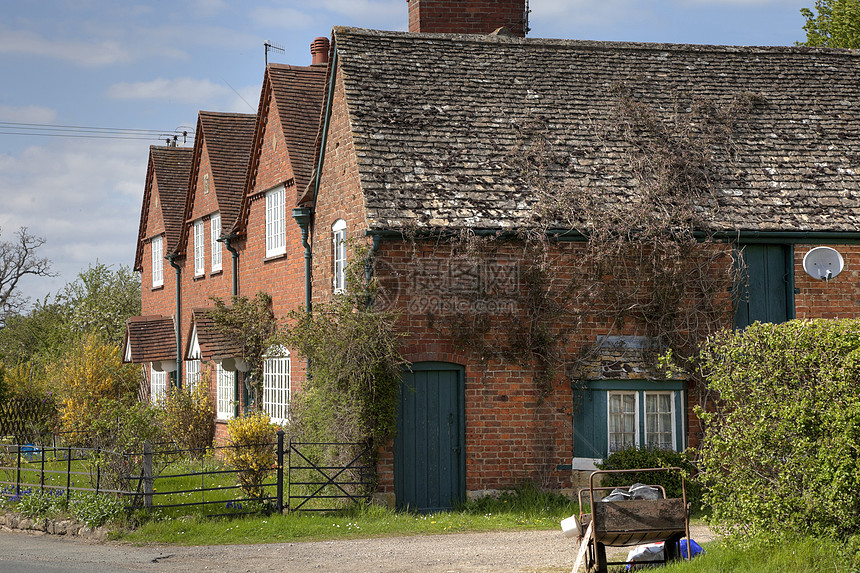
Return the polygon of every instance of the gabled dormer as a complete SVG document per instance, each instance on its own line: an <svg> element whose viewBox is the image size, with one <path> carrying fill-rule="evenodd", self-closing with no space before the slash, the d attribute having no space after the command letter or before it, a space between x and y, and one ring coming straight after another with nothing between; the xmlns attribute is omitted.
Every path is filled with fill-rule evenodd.
<svg viewBox="0 0 860 573"><path fill-rule="evenodd" d="M234 224L239 211L253 136L256 116L249 114L223 113L200 111L198 118L188 191L182 219L183 231L173 254L185 257L186 274L197 279L221 273L226 266L222 261L224 252L222 244L216 240Z"/></svg>
<svg viewBox="0 0 860 573"><path fill-rule="evenodd" d="M313 170L315 144L319 128L328 56L329 43L327 38L317 38L311 46L314 64L310 66L294 66L282 64L269 64L265 73L243 201L233 232L240 236L248 234L247 227L251 210L251 203L273 193L279 194L276 207L279 211L282 204L285 218L290 218L290 212L309 183Z"/></svg>
<svg viewBox="0 0 860 573"><path fill-rule="evenodd" d="M178 246L182 228L182 223L188 187L188 180L192 162L192 152L191 148L151 146L144 192L136 250L134 269L141 272L142 284L145 293L149 289L162 287L164 283L164 256ZM143 305L147 306L147 297L143 296Z"/></svg>

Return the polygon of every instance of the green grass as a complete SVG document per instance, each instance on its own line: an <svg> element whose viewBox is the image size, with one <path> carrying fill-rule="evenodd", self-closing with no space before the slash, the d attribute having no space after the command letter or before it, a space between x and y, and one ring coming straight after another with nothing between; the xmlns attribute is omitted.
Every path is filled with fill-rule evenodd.
<svg viewBox="0 0 860 573"><path fill-rule="evenodd" d="M563 497L527 489L515 493L502 495L497 499L489 498L467 503L453 511L425 515L396 511L374 505L325 514L296 512L291 514L217 519L194 517L144 522L138 529L118 532L114 538L134 543L174 543L190 545L207 544L265 543L287 541L304 541L337 539L505 530L540 530L559 528L559 522L576 511L576 505Z"/></svg>
<svg viewBox="0 0 860 573"><path fill-rule="evenodd" d="M787 573L847 573L859 570L860 561L852 568L851 558L850 554L839 554L843 544L833 540L806 537L789 542L778 543L765 540L756 541L742 548L731 546L718 542L706 544L706 554L689 561L670 565L660 570L666 573Z"/></svg>

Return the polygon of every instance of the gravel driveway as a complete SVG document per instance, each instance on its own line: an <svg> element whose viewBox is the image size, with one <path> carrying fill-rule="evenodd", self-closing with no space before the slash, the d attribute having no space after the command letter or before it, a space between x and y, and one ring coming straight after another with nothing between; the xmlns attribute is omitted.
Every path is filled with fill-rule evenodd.
<svg viewBox="0 0 860 573"><path fill-rule="evenodd" d="M129 571L168 572L205 571L234 573L272 571L296 573L384 573L407 572L434 573L482 573L567 572L572 568L576 555L577 544L556 531L499 532L275 544L185 547L161 545L138 547L115 543L95 543L42 534L0 531L0 573L100 573ZM714 539L707 527L692 527L692 538L700 542Z"/></svg>

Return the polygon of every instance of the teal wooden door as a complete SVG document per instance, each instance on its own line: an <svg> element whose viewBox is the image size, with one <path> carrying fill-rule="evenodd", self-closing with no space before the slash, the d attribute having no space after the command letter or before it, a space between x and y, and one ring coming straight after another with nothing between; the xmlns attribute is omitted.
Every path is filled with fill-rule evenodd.
<svg viewBox="0 0 860 573"><path fill-rule="evenodd" d="M398 508L428 512L448 509L455 503L464 499L465 491L464 370L453 363L413 363L412 371L405 373L400 389L397 430L394 446L395 497Z"/></svg>
<svg viewBox="0 0 860 573"><path fill-rule="evenodd" d="M743 247L743 258L746 265L746 273L744 284L739 294L734 323L735 328L742 329L756 321L775 323L784 322L794 317L793 294L790 290L790 251L785 245L765 244L748 244Z"/></svg>

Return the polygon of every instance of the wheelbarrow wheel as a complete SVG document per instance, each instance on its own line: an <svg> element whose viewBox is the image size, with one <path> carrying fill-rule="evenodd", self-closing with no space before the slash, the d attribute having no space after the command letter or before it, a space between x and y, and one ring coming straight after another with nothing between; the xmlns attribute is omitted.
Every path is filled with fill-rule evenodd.
<svg viewBox="0 0 860 573"><path fill-rule="evenodd" d="M608 569L607 563L606 552L604 544L600 542L596 542L596 573L607 573Z"/></svg>
<svg viewBox="0 0 860 573"><path fill-rule="evenodd" d="M597 542L592 539L589 541L588 552L586 558L586 571L589 573L607 573L607 563L605 547L603 543Z"/></svg>

